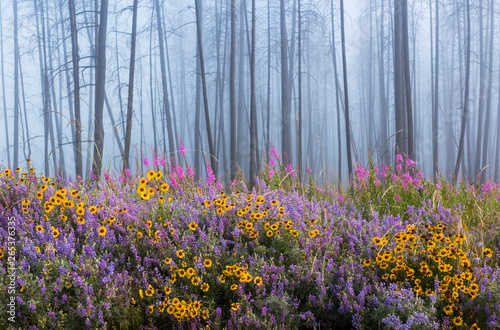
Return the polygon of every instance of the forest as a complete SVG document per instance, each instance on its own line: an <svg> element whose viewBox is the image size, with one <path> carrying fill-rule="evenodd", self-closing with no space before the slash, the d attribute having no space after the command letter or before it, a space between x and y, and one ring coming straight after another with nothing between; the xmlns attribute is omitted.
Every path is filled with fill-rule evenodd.
<svg viewBox="0 0 500 330"><path fill-rule="evenodd" d="M500 63L497 59L499 33L495 29L497 1L406 1L370 0L344 3L340 1L253 1L249 0L181 1L34 1L2 1L0 34L3 128L0 150L4 164L18 169L29 158L47 175L90 177L91 173L98 177L103 172L144 171L144 164L133 160L141 157L179 159L179 146L186 148L188 161L203 178L208 163L216 175L227 182L239 173L248 180L253 180L274 147L301 178L309 169L320 182L348 182L354 164L367 165L369 154L376 161L392 165L399 150L417 162L427 177L444 177L484 182L487 178L498 179L500 162L500 93Z"/></svg>
<svg viewBox="0 0 500 330"><path fill-rule="evenodd" d="M473 330L500 329L500 58L500 29L495 29L500 13L497 0L172 0L1 0L0 5L0 70L1 74L0 131L0 329L141 329L244 329Z"/></svg>

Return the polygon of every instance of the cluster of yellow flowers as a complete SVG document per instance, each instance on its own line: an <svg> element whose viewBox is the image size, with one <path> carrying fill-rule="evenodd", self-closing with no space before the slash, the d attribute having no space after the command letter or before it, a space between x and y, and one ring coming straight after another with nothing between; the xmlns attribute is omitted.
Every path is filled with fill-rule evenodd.
<svg viewBox="0 0 500 330"><path fill-rule="evenodd" d="M136 192L141 196L142 200L148 200L155 195L158 190L162 192L167 192L169 189L169 185L164 181L160 181L163 176L161 171L156 172L153 170L149 170L146 178L142 177L139 182L139 186L137 187ZM159 196L159 201L163 202L164 198Z"/></svg>
<svg viewBox="0 0 500 330"><path fill-rule="evenodd" d="M439 296L446 305L443 309L446 315L450 316L455 326L464 324L459 292L462 292L471 299L476 298L479 288L476 279L472 272L471 264L461 246L465 239L463 235L445 235L446 226L440 223L436 226L425 224L425 230L420 235L414 225L408 225L405 232L401 232L394 235L394 239L397 244L392 249L387 246L387 237L373 237L373 243L377 246L381 246L380 250L374 258L377 267L383 271L382 279L391 282L395 283L399 286L407 282L411 282L414 292L418 295L433 296ZM368 267L372 265L372 259L363 260L363 266ZM474 323L473 329L478 329Z"/></svg>
<svg viewBox="0 0 500 330"><path fill-rule="evenodd" d="M244 263L243 268L239 262L235 264L230 266L230 265L225 266L225 268L222 273L218 278L219 283L225 283L228 279L232 277L237 278L239 282L246 283L253 281L255 285L260 286L263 284L262 278L259 276L254 277L247 271L248 265ZM233 283L230 288L234 291L238 288L238 284Z"/></svg>

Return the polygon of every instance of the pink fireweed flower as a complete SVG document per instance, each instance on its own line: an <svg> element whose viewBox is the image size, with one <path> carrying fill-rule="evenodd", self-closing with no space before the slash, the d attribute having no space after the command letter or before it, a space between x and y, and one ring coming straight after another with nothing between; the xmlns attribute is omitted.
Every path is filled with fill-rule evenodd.
<svg viewBox="0 0 500 330"><path fill-rule="evenodd" d="M215 176L213 175L213 171L210 166L208 162L209 161L206 161L207 173L207 184L210 185L214 183L215 181Z"/></svg>
<svg viewBox="0 0 500 330"><path fill-rule="evenodd" d="M355 169L355 171L358 181L363 182L364 182L366 178L368 178L370 174L369 171L370 170L366 170L362 167L358 167L360 168Z"/></svg>
<svg viewBox="0 0 500 330"><path fill-rule="evenodd" d="M148 159L146 158L143 159L143 164L148 167L150 166L150 163Z"/></svg>
<svg viewBox="0 0 500 330"><path fill-rule="evenodd" d="M397 194L394 198L395 201L399 203L402 201L402 200L399 194Z"/></svg>
<svg viewBox="0 0 500 330"><path fill-rule="evenodd" d="M311 173L313 171L309 168L307 168L306 171L307 173Z"/></svg>
<svg viewBox="0 0 500 330"><path fill-rule="evenodd" d="M272 169L269 169L268 173L268 177L269 179L272 178L275 173L276 172Z"/></svg>
<svg viewBox="0 0 500 330"><path fill-rule="evenodd" d="M291 164L288 164L286 167L286 171L287 175L293 176L294 175L293 172L293 168Z"/></svg>
<svg viewBox="0 0 500 330"><path fill-rule="evenodd" d="M487 182L486 184L485 182L481 188L481 191L484 192L488 192L493 190L495 186L496 185Z"/></svg>
<svg viewBox="0 0 500 330"><path fill-rule="evenodd" d="M270 149L271 156L273 156L276 160L280 158L278 157L280 157L278 152L275 148L271 148L271 151Z"/></svg>
<svg viewBox="0 0 500 330"><path fill-rule="evenodd" d="M180 153L182 156L186 156L186 150L184 146L185 145L180 144L179 149Z"/></svg>
<svg viewBox="0 0 500 330"><path fill-rule="evenodd" d="M500 202L500 195L497 196L497 201Z"/></svg>
<svg viewBox="0 0 500 330"><path fill-rule="evenodd" d="M343 196L339 195L337 195L337 199L339 203L345 202L344 201L344 200Z"/></svg>
<svg viewBox="0 0 500 330"><path fill-rule="evenodd" d="M402 155L400 154L399 153L396 157L396 163L401 163L402 161Z"/></svg>
<svg viewBox="0 0 500 330"><path fill-rule="evenodd" d="M382 177L387 177L388 175L388 166L384 164L381 170L380 175Z"/></svg>
<svg viewBox="0 0 500 330"><path fill-rule="evenodd" d="M412 160L408 158L406 161L406 163L407 167L411 169L412 167L413 169L416 163Z"/></svg>
<svg viewBox="0 0 500 330"><path fill-rule="evenodd" d="M193 178L194 178L195 174L193 169L191 168L187 168L186 171L187 176Z"/></svg>
<svg viewBox="0 0 500 330"><path fill-rule="evenodd" d="M185 178L184 170L183 170L181 166L177 166L173 169L175 170L179 180L181 180Z"/></svg>
<svg viewBox="0 0 500 330"><path fill-rule="evenodd" d="M175 178L171 177L170 182L172 187L173 186L174 188L178 188L179 186L179 185L176 180Z"/></svg>
<svg viewBox="0 0 500 330"><path fill-rule="evenodd" d="M276 159L272 158L269 163L271 167L274 167L276 164L275 160Z"/></svg>

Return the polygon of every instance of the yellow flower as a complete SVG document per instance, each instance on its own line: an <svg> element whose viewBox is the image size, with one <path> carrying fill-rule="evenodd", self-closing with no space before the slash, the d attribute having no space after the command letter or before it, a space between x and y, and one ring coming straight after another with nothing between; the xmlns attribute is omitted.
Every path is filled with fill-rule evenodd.
<svg viewBox="0 0 500 330"><path fill-rule="evenodd" d="M261 286L263 283L262 278L260 276L256 276L254 279L254 284L258 286Z"/></svg>
<svg viewBox="0 0 500 330"><path fill-rule="evenodd" d="M183 250L181 249L182 250L177 250L176 254L179 259L180 259L184 258L185 254Z"/></svg>
<svg viewBox="0 0 500 330"><path fill-rule="evenodd" d="M53 227L52 230L53 237L56 238L59 236L59 231Z"/></svg>
<svg viewBox="0 0 500 330"><path fill-rule="evenodd" d="M273 231L272 230L268 230L266 233L267 237L269 237L273 236Z"/></svg>
<svg viewBox="0 0 500 330"><path fill-rule="evenodd" d="M232 303L231 308L231 309L236 311L240 309L240 304L238 303Z"/></svg>
<svg viewBox="0 0 500 330"><path fill-rule="evenodd" d="M142 299L143 297L143 292L141 288L139 291L139 294Z"/></svg>
<svg viewBox="0 0 500 330"><path fill-rule="evenodd" d="M41 251L39 247L37 246L35 246L35 250L39 253L41 253ZM3 254L3 251L2 252Z"/></svg>
<svg viewBox="0 0 500 330"><path fill-rule="evenodd" d="M101 226L98 230L99 237L100 236L104 236L106 234L107 230L107 228L103 226Z"/></svg>
<svg viewBox="0 0 500 330"><path fill-rule="evenodd" d="M378 237L374 237L372 240L375 245L381 245L381 239Z"/></svg>
<svg viewBox="0 0 500 330"><path fill-rule="evenodd" d="M448 306L445 306L443 310L444 310L444 312L448 315L452 315L453 313L453 307L455 306L451 305L446 305Z"/></svg>
<svg viewBox="0 0 500 330"><path fill-rule="evenodd" d="M193 231L197 229L196 228L198 227L198 224L194 222L191 222L189 225L189 229Z"/></svg>
<svg viewBox="0 0 500 330"><path fill-rule="evenodd" d="M164 287L165 294L169 295L171 292L171 287L167 286Z"/></svg>
<svg viewBox="0 0 500 330"><path fill-rule="evenodd" d="M146 296L150 297L151 296L154 294L154 290L150 284L148 288L145 292Z"/></svg>
<svg viewBox="0 0 500 330"><path fill-rule="evenodd" d="M459 326L463 324L463 320L462 317L458 316L454 318L453 319L453 323L458 326Z"/></svg>
<svg viewBox="0 0 500 330"><path fill-rule="evenodd" d="M372 261L371 259L366 259L364 260L363 261L363 267L366 267L371 265Z"/></svg>
<svg viewBox="0 0 500 330"><path fill-rule="evenodd" d="M208 283L204 283L201 285L201 289L203 292L207 292L209 289L209 285Z"/></svg>
<svg viewBox="0 0 500 330"><path fill-rule="evenodd" d="M97 209L97 207L95 206L90 206L89 211L92 215L93 214L96 213Z"/></svg>
<svg viewBox="0 0 500 330"><path fill-rule="evenodd" d="M236 284L232 284L230 288L233 292L235 290L238 288L238 285Z"/></svg>
<svg viewBox="0 0 500 330"><path fill-rule="evenodd" d="M164 262L166 265L170 265L171 263L171 259L170 258L166 258L164 261Z"/></svg>
<svg viewBox="0 0 500 330"><path fill-rule="evenodd" d="M492 257L493 253L491 249L490 248L486 248L483 253L485 257L490 258Z"/></svg>
<svg viewBox="0 0 500 330"><path fill-rule="evenodd" d="M201 278L197 276L196 276L192 278L191 281L193 285L199 285L201 280Z"/></svg>
<svg viewBox="0 0 500 330"><path fill-rule="evenodd" d="M156 176L156 175L155 171L151 170L149 170L147 174L147 179L150 180Z"/></svg>
<svg viewBox="0 0 500 330"><path fill-rule="evenodd" d="M314 230L310 231L309 230L309 235L312 239L313 238L316 236L316 231Z"/></svg>
<svg viewBox="0 0 500 330"><path fill-rule="evenodd" d="M37 227L36 225L36 230L39 232L43 233L44 232L44 228L42 226L38 225Z"/></svg>
<svg viewBox="0 0 500 330"><path fill-rule="evenodd" d="M210 259L205 259L204 261L204 265L206 268L210 268L212 265L212 263Z"/></svg>

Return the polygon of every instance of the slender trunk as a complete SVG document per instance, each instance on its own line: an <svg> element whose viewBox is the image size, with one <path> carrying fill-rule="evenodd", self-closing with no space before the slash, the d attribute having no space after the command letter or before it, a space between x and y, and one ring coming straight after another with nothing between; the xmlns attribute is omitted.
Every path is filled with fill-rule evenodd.
<svg viewBox="0 0 500 330"><path fill-rule="evenodd" d="M290 108L288 105L288 93L287 86L289 82L288 71L287 39L284 0L280 0L280 23L281 45L281 78L282 122L282 159L285 164L290 163L292 159L291 138L291 119Z"/></svg>
<svg viewBox="0 0 500 330"><path fill-rule="evenodd" d="M408 29L407 0L404 0L403 13L403 44L404 66L405 87L406 107L407 129L408 133L407 134L408 137L407 146L408 157L411 159L415 159L414 150L413 123L412 99L411 94L411 81L409 63L409 44ZM436 5L440 1L436 1Z"/></svg>
<svg viewBox="0 0 500 330"><path fill-rule="evenodd" d="M17 0L13 0L14 24L14 88L14 134L13 157L13 168L16 169L18 168L19 154L18 156L19 148L19 133L18 129L19 125L19 74L18 76L19 68L19 58L18 35L18 21L17 4Z"/></svg>
<svg viewBox="0 0 500 330"><path fill-rule="evenodd" d="M470 17L470 11L469 0L467 0L467 29L466 52L466 62L465 85L464 102L463 107L460 136L458 152L457 159L453 176L453 181L455 184L458 177L460 167L460 163L462 158L464 146L464 140L468 110L469 94L470 65L470 48L471 40Z"/></svg>
<svg viewBox="0 0 500 330"><path fill-rule="evenodd" d="M483 119L485 98L486 89L485 91L486 79L486 74L484 50L483 22L483 0L479 0L479 43L480 41L479 60L480 71L479 78L479 93L478 114L477 129L475 164L473 175L477 175L480 170L481 154L482 145L481 144L483 133L482 129L483 127Z"/></svg>
<svg viewBox="0 0 500 330"><path fill-rule="evenodd" d="M298 109L299 115L298 122L297 143L298 147L297 154L298 178L299 182L302 182L302 62L302 43L301 34L302 30L301 23L301 0L298 0ZM326 78L325 81L326 84ZM325 109L326 112L326 106Z"/></svg>
<svg viewBox="0 0 500 330"><path fill-rule="evenodd" d="M251 94L250 101L250 181L249 185L251 189L256 185L256 138L257 140L256 131L257 120L256 117L256 106L255 83L255 16L255 0L252 0L252 19L251 24L252 26L251 35L250 66L250 78L251 82L250 87Z"/></svg>
<svg viewBox="0 0 500 330"><path fill-rule="evenodd" d="M346 54L345 43L345 39L344 16L344 1L340 0L341 29L342 56L343 66L344 95L345 116L346 134L346 142L347 154L348 168L349 178L351 178L352 172L351 145L351 141L349 113L349 99L348 95L347 72Z"/></svg>
<svg viewBox="0 0 500 330"><path fill-rule="evenodd" d="M123 157L123 170L130 168L129 159L132 124L133 100L134 79L135 63L136 38L137 24L137 14L138 0L134 0L133 7L133 19L132 28L130 61L129 74L128 94L127 105L126 133L125 136L125 149Z"/></svg>
<svg viewBox="0 0 500 330"><path fill-rule="evenodd" d="M236 103L235 80L236 62L235 64L236 50L236 11L235 0L231 0L231 29L230 64L230 173L230 177L231 181L236 178L238 163L237 164L236 143Z"/></svg>
<svg viewBox="0 0 500 330"><path fill-rule="evenodd" d="M205 71L204 58L203 54L202 37L201 14L201 10L199 0L195 0L195 5L197 29L197 35L199 51L200 61L201 77L202 81L203 97L204 108L206 125L210 157L211 167L216 178L217 176L217 164L215 158L214 145L213 145L211 129L209 113L208 100Z"/></svg>
<svg viewBox="0 0 500 330"><path fill-rule="evenodd" d="M168 96L165 56L164 54L165 50L163 35L163 28L160 11L159 0L155 0L156 12L157 25L159 44L160 59L161 71L162 87L163 99L163 106L166 117L168 138L169 142L169 148L168 153L171 158L175 161L174 144L174 139L172 126L172 122L170 110L170 106Z"/></svg>
<svg viewBox="0 0 500 330"><path fill-rule="evenodd" d="M486 102L485 127L484 132L482 156L482 163L481 167L483 168L487 166L487 162L489 133L491 108L492 94L493 70L493 47L494 25L494 1L492 0L490 6L490 27L489 56L488 63L489 73L488 82ZM486 176L486 169L481 172L480 182L484 183Z"/></svg>
<svg viewBox="0 0 500 330"><path fill-rule="evenodd" d="M3 31L2 24L0 24L0 53L1 58L0 60L1 64L1 68L2 92L3 107L5 128L5 133L7 148L6 147L7 159L7 164L10 169L11 163L10 154L9 131L9 127L7 117L6 95L5 90L5 79L4 62L3 39ZM2 22L2 16L1 5L0 8L0 22Z"/></svg>
<svg viewBox="0 0 500 330"><path fill-rule="evenodd" d="M103 115L105 91L106 65L106 42L107 24L108 0L102 0L101 4L100 13L98 38L96 41L97 48L96 69L96 75L95 110L95 119L94 142L94 150L92 171L98 181L100 177L102 166L102 157L104 142Z"/></svg>

